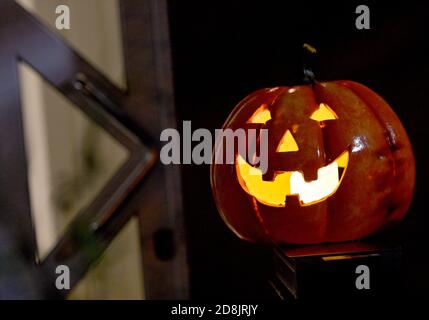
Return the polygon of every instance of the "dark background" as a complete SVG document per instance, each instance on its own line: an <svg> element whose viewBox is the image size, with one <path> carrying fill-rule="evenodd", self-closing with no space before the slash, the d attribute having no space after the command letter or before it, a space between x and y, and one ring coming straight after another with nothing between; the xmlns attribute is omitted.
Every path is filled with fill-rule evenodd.
<svg viewBox="0 0 429 320"><path fill-rule="evenodd" d="M409 134L416 155L417 179L414 200L401 230L405 254L404 294L423 295L429 286L429 274L427 230L429 219L425 207L427 187L425 183L429 178L427 143L429 132L428 82L427 77L429 69L427 44L429 13L423 5L406 2L399 4L368 4L371 14L371 30L357 30L355 24L357 3L340 4L331 2L287 1L186 1L170 0L169 7L175 81L175 89L179 120L192 120L193 130L201 127L213 130L221 127L228 114L241 99L256 89L281 85L293 85L302 81L302 43L307 42L319 49L315 66L316 76L319 80L353 80L367 85L386 99L401 119ZM225 226L217 212L210 188L209 166L183 165L183 180L191 273L191 293L194 298L264 298L270 295L265 270L270 260L263 247L242 242Z"/></svg>

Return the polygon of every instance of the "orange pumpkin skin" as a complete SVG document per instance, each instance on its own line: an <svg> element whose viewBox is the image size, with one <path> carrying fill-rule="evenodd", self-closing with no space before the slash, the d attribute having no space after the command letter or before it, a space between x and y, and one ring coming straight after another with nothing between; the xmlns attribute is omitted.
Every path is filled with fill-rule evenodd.
<svg viewBox="0 0 429 320"><path fill-rule="evenodd" d="M274 207L261 203L243 189L237 178L236 166L232 164L211 164L211 183L216 205L226 224L242 239L257 242L273 241L280 243L311 244L329 242L339 242L359 239L396 225L403 219L411 202L415 180L415 163L410 141L399 119L387 103L377 94L363 85L349 81L337 81L292 87L281 87L260 90L251 94L236 106L224 124L223 129L267 128L269 135L268 170L263 180L272 180L274 173L282 171L301 171L306 181L317 179L317 170L336 158L346 148L349 152L349 161L340 185L334 193L323 201L304 207L296 196L288 196L284 207ZM334 121L324 121L323 126L309 117L318 107L321 102L327 104L339 118ZM280 153L275 150L286 129L292 130L299 150L295 152ZM272 119L265 124L248 124L248 120L262 104L267 104Z"/></svg>

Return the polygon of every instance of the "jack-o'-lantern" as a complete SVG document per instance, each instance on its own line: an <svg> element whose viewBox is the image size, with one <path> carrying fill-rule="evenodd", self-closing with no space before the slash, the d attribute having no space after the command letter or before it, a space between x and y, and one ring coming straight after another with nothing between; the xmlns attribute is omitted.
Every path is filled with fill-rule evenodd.
<svg viewBox="0 0 429 320"><path fill-rule="evenodd" d="M377 94L363 85L349 81L324 82L292 87L279 87L257 91L238 104L224 124L223 129L264 129L268 131L268 170L264 173L249 161L249 156L234 149L234 163L213 163L211 170L212 189L219 212L229 227L241 238L253 241L273 240L277 242L303 244L346 241L363 238L378 231L398 224L406 213L412 197L415 179L415 166L411 145L401 122L387 103ZM223 144L218 142L216 148L225 148Z"/></svg>

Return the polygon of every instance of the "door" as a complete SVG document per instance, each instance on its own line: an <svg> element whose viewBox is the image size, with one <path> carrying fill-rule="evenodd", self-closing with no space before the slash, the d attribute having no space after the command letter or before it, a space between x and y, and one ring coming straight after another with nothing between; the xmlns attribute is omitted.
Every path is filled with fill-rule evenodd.
<svg viewBox="0 0 429 320"><path fill-rule="evenodd" d="M118 5L121 44L117 54L122 56L124 73L121 81L114 81L109 73L100 71L99 60L92 60L83 52L78 53L64 32L62 36L41 21L39 16L12 0L0 2L0 90L2 98L0 102L0 130L2 138L0 146L0 232L1 236L0 259L0 298L67 298L72 290L100 260L109 245L130 221L138 221L133 228L137 230L141 259L142 277L136 280L143 282L144 298L184 298L188 296L188 276L184 238L179 171L175 168L162 166L157 160L159 135L162 128L175 126L174 104L170 66L170 53L166 5L164 1L110 0ZM91 123L87 128L97 128L95 134L83 135L78 124L76 129L83 147L92 141L92 146L98 146L106 140L108 164L112 170L93 188L88 188L90 173L83 179L73 179L65 185L77 191L71 193L79 204L75 214L69 218L63 230L49 220L48 210L58 219L57 205L44 205L42 200L48 188L55 194L58 188L41 183L44 171L48 176L54 167L69 168L65 155L73 148L64 143L63 152L56 152L56 157L45 157L41 146L52 149L53 142L62 136L55 133L55 126L61 129L71 121L63 114L63 119L53 117L59 106L44 110L45 114L36 111L37 91L33 85L40 80L43 84L42 95L60 96L80 112L78 123ZM58 289L58 278L64 265L70 272L70 290ZM94 160L87 148L78 153L84 168L94 169ZM79 22L79 18L72 16L80 11L72 7L81 1L61 1L61 5L69 3L72 25ZM44 9L55 17L56 1L43 2ZM49 141L38 145L33 143L41 131ZM28 74L29 69L32 82L23 82L23 74ZM40 130L50 121L54 129ZM120 278L121 270L108 275ZM67 205L71 200L60 198L60 203ZM126 239L124 240L121 249L127 250Z"/></svg>

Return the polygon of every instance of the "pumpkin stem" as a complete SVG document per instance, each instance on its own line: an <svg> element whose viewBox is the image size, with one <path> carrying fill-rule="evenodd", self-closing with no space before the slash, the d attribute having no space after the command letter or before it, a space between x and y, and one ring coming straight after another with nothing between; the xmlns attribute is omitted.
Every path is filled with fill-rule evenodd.
<svg viewBox="0 0 429 320"><path fill-rule="evenodd" d="M304 42L303 47L303 69L304 79L303 77L304 82L314 84L315 82L315 74L314 74L312 66L314 65L314 62L317 51L314 47Z"/></svg>

